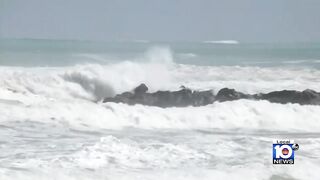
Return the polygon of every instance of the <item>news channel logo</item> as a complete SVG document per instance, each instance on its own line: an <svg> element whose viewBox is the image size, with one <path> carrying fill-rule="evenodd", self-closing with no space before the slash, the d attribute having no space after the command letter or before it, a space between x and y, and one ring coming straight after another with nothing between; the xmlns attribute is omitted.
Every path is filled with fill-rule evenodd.
<svg viewBox="0 0 320 180"><path fill-rule="evenodd" d="M294 164L294 160L295 152L296 151L299 149L299 145L292 140L274 140L273 143L273 164Z"/></svg>

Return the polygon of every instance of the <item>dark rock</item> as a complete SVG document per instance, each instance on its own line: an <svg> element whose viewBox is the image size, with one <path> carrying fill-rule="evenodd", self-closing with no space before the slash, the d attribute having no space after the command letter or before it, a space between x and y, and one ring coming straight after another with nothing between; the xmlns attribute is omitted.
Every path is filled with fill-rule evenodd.
<svg viewBox="0 0 320 180"><path fill-rule="evenodd" d="M121 103L131 104L130 102L132 98L135 95L130 92L125 92L119 95L114 96L116 97L110 97L104 98L103 102L105 103L106 102L113 102L118 103L123 102Z"/></svg>
<svg viewBox="0 0 320 180"><path fill-rule="evenodd" d="M127 92L117 95L113 98L105 98L102 102L111 102L120 103L118 102L129 104L131 105L136 104L140 104L153 106L166 107L174 107L197 106L201 106L213 103L215 98L212 91L193 91L189 89L184 87L180 90L176 91L158 91L154 93L147 93L148 88L144 83L134 89L134 93Z"/></svg>
<svg viewBox="0 0 320 180"><path fill-rule="evenodd" d="M320 93L318 93L312 90L311 90L308 89L301 92L299 91L290 90L276 91L265 94L261 94L260 97L260 99L269 100L267 101L284 104L287 103L297 103L303 105L309 104L318 105L320 104Z"/></svg>
<svg viewBox="0 0 320 180"><path fill-rule="evenodd" d="M195 91L194 90L192 99L193 103L193 106L201 106L205 105L212 104L216 99L212 91L213 90L210 90L206 91Z"/></svg>
<svg viewBox="0 0 320 180"><path fill-rule="evenodd" d="M229 101L241 99L247 99L251 97L251 95L249 95L239 92L238 92L234 89L224 88L222 89L218 92L216 96L216 100L223 102L224 101Z"/></svg>
<svg viewBox="0 0 320 180"><path fill-rule="evenodd" d="M192 100L193 94L191 90L187 89L182 89L178 91L169 92L171 91L158 91L149 95L155 98L152 100L153 102L152 104L156 106L165 107L173 107L171 106L180 107L188 106L192 105Z"/></svg>
<svg viewBox="0 0 320 180"><path fill-rule="evenodd" d="M202 106L206 105L211 104L216 101L220 101L220 102L237 100L241 99L262 100L267 100L271 102L284 104L287 103L297 103L303 105L320 105L320 93L308 89L301 92L299 91L290 90L276 91L264 94L254 94L252 95L239 92L233 89L224 88L219 91L215 97L211 90L205 91L193 91L183 86L181 90L175 91L159 91L152 93L148 93L148 88L144 83L134 89L134 93L126 92L119 94L114 97L109 97L104 99L103 102L125 103L130 105L139 104L162 107L174 107L197 106Z"/></svg>
<svg viewBox="0 0 320 180"><path fill-rule="evenodd" d="M148 91L148 87L143 83L141 84L137 87L134 89L134 93L137 94L142 94L147 92Z"/></svg>

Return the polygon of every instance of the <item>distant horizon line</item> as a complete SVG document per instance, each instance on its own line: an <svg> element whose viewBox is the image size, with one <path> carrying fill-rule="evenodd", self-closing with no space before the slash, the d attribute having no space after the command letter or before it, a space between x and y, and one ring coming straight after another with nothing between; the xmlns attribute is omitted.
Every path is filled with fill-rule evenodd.
<svg viewBox="0 0 320 180"><path fill-rule="evenodd" d="M320 43L320 39L319 41L264 41L266 42L260 41L255 42L251 41L242 41L230 39L210 40L180 40L176 41L162 40L157 40L137 39L129 39L109 40L101 40L93 39L95 40L86 39L58 38L39 38L19 37L0 37L0 40L25 40L46 41L71 41L86 42L90 42L111 43L119 43L123 42L130 43L142 43L140 44L146 43L144 44L151 43L196 43L211 44L215 44L219 45L219 44L223 45L224 44L229 45L250 44L285 44L304 43Z"/></svg>

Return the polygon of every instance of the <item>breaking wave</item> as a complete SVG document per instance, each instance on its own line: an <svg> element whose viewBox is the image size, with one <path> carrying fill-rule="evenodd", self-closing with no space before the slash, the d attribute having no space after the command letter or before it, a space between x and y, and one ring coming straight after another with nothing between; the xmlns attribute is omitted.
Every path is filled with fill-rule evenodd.
<svg viewBox="0 0 320 180"><path fill-rule="evenodd" d="M181 53L174 54L169 47L152 47L143 55L119 62L113 62L100 55L81 54L81 57L90 59L91 63L72 66L56 67L0 67L0 125L2 162L0 170L0 179L146 179L283 179L317 179L319 144L320 121L319 120L320 106L292 104L279 104L262 101L241 100L215 103L200 107L166 108L101 102L102 98L131 90L142 82L148 85L149 91L166 90L176 90L181 85L197 90L213 89L215 93L222 88L227 87L246 93L256 93L287 89L297 90L312 89L320 92L320 71L310 68L300 68L225 66L203 66L176 64L173 57L194 58L198 55ZM297 163L293 166L286 166L286 170L269 165L272 138L294 138L302 146L297 155ZM91 62L108 62L96 64Z"/></svg>
<svg viewBox="0 0 320 180"><path fill-rule="evenodd" d="M312 89L320 92L319 82L320 72L312 69L272 68L229 66L206 66L184 65L174 63L171 50L167 47L155 47L148 51L141 58L145 61L128 61L105 65L89 64L66 67L32 67L28 68L18 67L0 67L0 91L1 121L25 120L36 121L49 121L53 123L64 123L81 128L90 126L106 128L121 128L125 127L150 128L180 128L184 129L219 128L245 128L268 129L280 127L285 124L291 129L316 131L320 130L320 124L317 116L320 110L318 106L302 106L294 104L281 105L262 101L255 101L241 100L233 102L216 103L202 107L170 108L165 109L140 105L132 106L110 103L103 104L98 102L102 99L132 89L141 83L147 84L151 91L164 90L177 90L180 84L197 90L213 89L215 93L220 89L226 87L234 88L245 93L252 93L267 92L276 90L291 89L297 90Z"/></svg>
<svg viewBox="0 0 320 180"><path fill-rule="evenodd" d="M320 123L318 119L318 114L320 111L320 106L302 106L295 104L286 104L286 105L270 103L266 101L257 101L243 100L219 103L218 102L207 106L199 107L171 108L165 108L151 107L140 105L131 106L123 104L107 103L103 104L85 101L81 100L65 101L54 99L49 100L47 99L42 100L37 98L35 103L24 104L26 103L16 104L2 102L0 111L2 115L1 121L23 121L27 120L42 123L67 124L71 127L80 129L90 127L109 129L120 129L130 127L149 129L157 128L174 129L205 129L209 128L220 129L252 129L277 130L282 131L284 126L288 130L316 132L320 130ZM10 112L18 112L13 114Z"/></svg>

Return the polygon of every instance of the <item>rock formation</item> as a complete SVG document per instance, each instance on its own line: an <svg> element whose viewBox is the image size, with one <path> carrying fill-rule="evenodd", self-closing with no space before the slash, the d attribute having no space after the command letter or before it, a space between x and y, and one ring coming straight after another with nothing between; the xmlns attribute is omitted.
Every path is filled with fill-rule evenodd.
<svg viewBox="0 0 320 180"><path fill-rule="evenodd" d="M134 92L126 92L119 94L114 97L109 97L104 99L103 102L125 103L130 105L139 104L162 107L174 107L197 106L202 106L206 105L211 104L216 101L222 102L226 101L230 101L242 99L261 100L266 100L275 103L279 103L283 104L288 103L297 103L303 105L320 105L320 93L308 89L301 92L292 90L274 91L269 93L263 94L264 93L256 94L247 94L237 91L233 89L225 88L221 89L215 96L211 90L205 91L193 91L183 86L181 90L175 91L159 91L152 93L148 93L148 88L145 84L141 84L132 91Z"/></svg>

